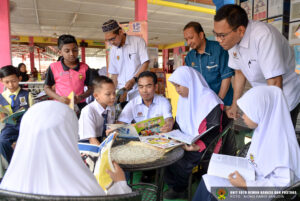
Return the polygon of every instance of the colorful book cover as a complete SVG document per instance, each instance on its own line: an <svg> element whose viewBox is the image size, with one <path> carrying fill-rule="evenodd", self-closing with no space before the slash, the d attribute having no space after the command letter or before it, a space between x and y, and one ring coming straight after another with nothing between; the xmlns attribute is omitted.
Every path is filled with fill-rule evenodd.
<svg viewBox="0 0 300 201"><path fill-rule="evenodd" d="M162 126L163 126L165 122L163 116L158 116L160 117L151 118L137 123L133 126L137 129L136 130L140 136L150 136L155 134L160 133L160 130Z"/></svg>
<svg viewBox="0 0 300 201"><path fill-rule="evenodd" d="M101 152L99 157L96 163L94 174L99 184L105 191L107 194L107 191L111 186L113 183L113 181L110 176L106 171L108 170L115 171L114 167L112 163L110 152L111 151L111 147L115 138L117 134L118 133L114 132L108 136L99 146L100 152Z"/></svg>
<svg viewBox="0 0 300 201"><path fill-rule="evenodd" d="M13 113L12 113L6 108L2 106L0 108L0 121L3 123L7 123L9 124L16 125L17 121L26 111L26 109L25 108L21 108L15 112Z"/></svg>
<svg viewBox="0 0 300 201"><path fill-rule="evenodd" d="M69 106L73 111L74 109L74 92L72 91L68 96L69 101L70 100Z"/></svg>
<svg viewBox="0 0 300 201"><path fill-rule="evenodd" d="M95 166L96 163L99 157L100 153L101 150L99 146L91 144L85 143L78 143L78 147L81 155L81 157L84 162L90 170L92 172L94 172Z"/></svg>

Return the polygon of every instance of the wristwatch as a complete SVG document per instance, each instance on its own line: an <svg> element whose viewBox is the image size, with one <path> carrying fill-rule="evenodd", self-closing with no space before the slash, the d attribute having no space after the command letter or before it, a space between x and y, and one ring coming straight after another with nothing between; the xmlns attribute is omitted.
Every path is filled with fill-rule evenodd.
<svg viewBox="0 0 300 201"><path fill-rule="evenodd" d="M136 83L137 83L138 79L136 76L134 77L133 77Z"/></svg>

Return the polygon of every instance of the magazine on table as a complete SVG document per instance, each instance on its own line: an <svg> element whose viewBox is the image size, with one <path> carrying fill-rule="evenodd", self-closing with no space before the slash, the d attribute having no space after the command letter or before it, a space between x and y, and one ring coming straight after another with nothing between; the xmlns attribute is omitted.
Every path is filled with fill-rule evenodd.
<svg viewBox="0 0 300 201"><path fill-rule="evenodd" d="M213 154L210 160L210 162L208 168L207 174L210 175L216 176L228 179L229 174L233 173L234 171L238 171L243 177L246 180L250 181L254 181L255 179L255 171L253 167L247 158L226 155L220 154Z"/></svg>
<svg viewBox="0 0 300 201"><path fill-rule="evenodd" d="M133 124L107 124L107 127L112 130L116 130L118 133L118 137L125 138L139 138L144 136L148 136L155 135L159 133L161 128L164 124L165 122L163 116L152 118Z"/></svg>
<svg viewBox="0 0 300 201"><path fill-rule="evenodd" d="M162 134L158 134L160 135L156 135L140 137L140 141L147 144L160 148L165 149L175 148L183 144L182 142L174 141L176 140L169 139Z"/></svg>
<svg viewBox="0 0 300 201"><path fill-rule="evenodd" d="M179 129L173 130L167 133L164 133L165 136L184 143L190 145L191 145L199 139L204 136L211 130L216 126L213 126L211 127L202 133L194 136L181 132Z"/></svg>
<svg viewBox="0 0 300 201"><path fill-rule="evenodd" d="M18 119L22 117L22 116L26 111L26 109L21 107L20 109L13 113L9 111L9 109L4 106L5 107L1 106L0 107L0 120L2 123L6 123L14 125L16 125Z"/></svg>

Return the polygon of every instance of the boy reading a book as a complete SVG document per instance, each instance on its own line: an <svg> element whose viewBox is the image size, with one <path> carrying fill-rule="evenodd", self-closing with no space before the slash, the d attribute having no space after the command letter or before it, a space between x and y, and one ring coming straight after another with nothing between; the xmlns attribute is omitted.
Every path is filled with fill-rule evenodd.
<svg viewBox="0 0 300 201"><path fill-rule="evenodd" d="M79 62L78 55L78 47L77 42L74 36L70 35L61 35L58 39L58 44L59 54L62 55L61 60L51 64L46 73L45 85L44 89L47 95L52 98L62 103L69 104L71 100L68 97L72 91L74 93L74 103L77 104L80 110L86 105L85 98L91 95L92 91L91 82L91 74L88 65L82 62ZM84 85L88 86L88 90L84 92ZM55 84L55 91L51 88Z"/></svg>
<svg viewBox="0 0 300 201"><path fill-rule="evenodd" d="M246 189L249 187L275 187L274 190L280 190L285 187L291 186L300 180L300 167L299 163L300 157L300 152L299 145L297 141L287 102L282 90L275 86L258 86L252 88L244 94L241 98L236 101L243 113L242 117L246 125L250 128L254 130L250 146L246 156L249 162L255 171L255 180L248 180L240 174L238 165L234 167L236 171L233 170L231 174L227 175L228 179L212 175L203 175L202 180L192 201L204 200L202 201L218 200L214 197L215 193L211 191L211 187L236 187Z"/></svg>
<svg viewBox="0 0 300 201"><path fill-rule="evenodd" d="M106 124L114 123L115 119L115 109L114 104L116 95L115 94L115 86L112 80L105 76L94 77L93 83L94 95L95 99L93 102L86 106L82 109L79 121L79 134L81 142L87 142L91 144L100 145L103 139L106 135L105 130L106 132Z"/></svg>
<svg viewBox="0 0 300 201"><path fill-rule="evenodd" d="M11 65L1 67L0 72L0 77L1 81L5 88L4 92L0 94L0 104L2 108L7 111L10 115L23 108L27 110L33 103L33 98L30 92L27 91L20 88L19 83L19 74L18 69ZM16 120L16 124L6 123L5 127L1 130L0 141L0 152L5 158L9 162L10 162L13 152L15 144L18 138L21 119L22 115Z"/></svg>

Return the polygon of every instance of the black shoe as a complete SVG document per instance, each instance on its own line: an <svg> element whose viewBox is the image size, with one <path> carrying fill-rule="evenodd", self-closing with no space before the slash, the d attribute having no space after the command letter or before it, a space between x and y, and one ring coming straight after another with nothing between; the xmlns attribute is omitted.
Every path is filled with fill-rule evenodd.
<svg viewBox="0 0 300 201"><path fill-rule="evenodd" d="M165 191L163 195L165 196L162 196L166 199L171 199L169 200L176 199L187 199L188 197L187 192L186 190L182 192L177 192L172 189L174 188L172 188L168 189L167 191Z"/></svg>
<svg viewBox="0 0 300 201"><path fill-rule="evenodd" d="M142 172L141 181L141 182L145 183L149 183L154 182L155 178L155 171L144 171L146 172Z"/></svg>

